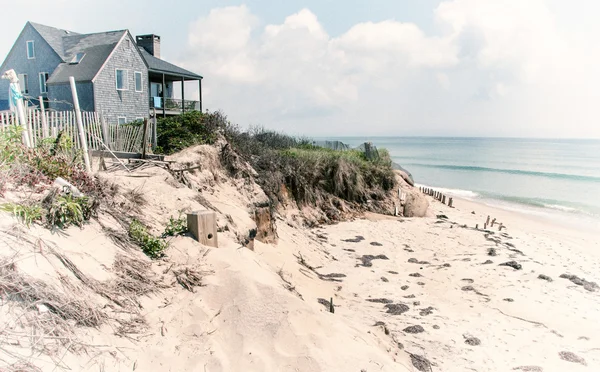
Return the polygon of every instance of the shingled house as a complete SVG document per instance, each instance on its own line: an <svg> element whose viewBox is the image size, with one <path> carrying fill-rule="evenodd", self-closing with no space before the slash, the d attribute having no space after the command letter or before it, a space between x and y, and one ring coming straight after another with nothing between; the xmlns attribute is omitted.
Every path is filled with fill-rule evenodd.
<svg viewBox="0 0 600 372"><path fill-rule="evenodd" d="M191 110L202 110L202 76L160 59L160 35L141 35L134 39L128 30L123 30L86 34L82 34L33 23L28 21L0 68L0 73L13 68L19 76L22 92L33 103L37 105L39 96L43 97L45 107L51 110L72 110L72 96L69 83L69 76L75 77L81 110L98 112L110 123L125 123L147 117L155 110L158 116L175 115ZM187 81L197 81L199 90L199 100L186 100L185 87ZM8 80L0 80L0 110L8 109ZM180 90L181 99L174 99L175 89Z"/></svg>

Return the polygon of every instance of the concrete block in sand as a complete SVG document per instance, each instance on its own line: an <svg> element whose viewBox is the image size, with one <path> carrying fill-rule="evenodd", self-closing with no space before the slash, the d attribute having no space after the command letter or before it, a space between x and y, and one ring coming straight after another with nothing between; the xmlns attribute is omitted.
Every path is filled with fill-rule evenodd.
<svg viewBox="0 0 600 372"><path fill-rule="evenodd" d="M429 203L424 195L420 194L416 192L407 193L406 202L404 206L404 217L425 217L429 206Z"/></svg>

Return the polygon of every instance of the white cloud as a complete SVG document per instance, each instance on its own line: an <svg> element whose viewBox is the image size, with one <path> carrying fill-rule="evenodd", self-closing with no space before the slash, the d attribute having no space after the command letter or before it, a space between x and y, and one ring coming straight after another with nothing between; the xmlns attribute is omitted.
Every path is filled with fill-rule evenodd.
<svg viewBox="0 0 600 372"><path fill-rule="evenodd" d="M222 109L236 122L243 124L260 124L297 133L339 135L363 134L396 135L429 134L433 135L600 136L600 128L591 124L600 117L596 103L600 98L597 88L600 83L600 55L596 40L582 32L570 32L570 28L557 21L558 14L542 0L454 0L442 2L434 11L439 31L436 35L427 35L415 24L392 21L358 23L340 36L330 36L314 14L307 8L289 16L280 24L262 25L246 6L215 9L191 25L187 50L182 63L204 73L206 89L204 99L210 109Z"/></svg>

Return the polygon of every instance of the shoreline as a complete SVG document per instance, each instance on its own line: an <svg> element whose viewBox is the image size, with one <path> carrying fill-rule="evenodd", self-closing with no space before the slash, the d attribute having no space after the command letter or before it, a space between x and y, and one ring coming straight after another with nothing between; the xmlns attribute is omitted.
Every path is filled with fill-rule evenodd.
<svg viewBox="0 0 600 372"><path fill-rule="evenodd" d="M511 213L522 218L528 218L543 223L556 226L562 228L566 228L578 231L584 233L592 231L600 231L600 218L588 215L581 212L571 212L554 208L534 206L522 203L506 201L501 199L485 198L474 192L467 190L457 190L441 187L434 187L423 184L414 184L417 188L421 186L430 188L441 192L454 199L483 206L483 207L498 211Z"/></svg>

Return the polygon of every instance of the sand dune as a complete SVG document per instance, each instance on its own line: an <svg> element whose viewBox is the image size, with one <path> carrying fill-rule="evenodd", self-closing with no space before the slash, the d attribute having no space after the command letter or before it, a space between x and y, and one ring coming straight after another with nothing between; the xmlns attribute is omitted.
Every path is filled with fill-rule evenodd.
<svg viewBox="0 0 600 372"><path fill-rule="evenodd" d="M172 215L209 206L218 212L219 248L204 247L189 237L173 238L164 258L147 266L144 276L155 290L130 297L135 306L121 307L105 295L120 278L115 262L124 259L149 264L149 260L138 250L121 248L107 236L106 227L120 228L115 216L103 216L83 229L72 228L59 235L37 227L26 231L7 215L0 215L2 259L12 258L16 269L32 281L42 281L61 294L82 301L109 317L97 327L76 326L70 342L39 352L38 345L56 345L51 338L33 338L31 324L19 320L18 304L2 300L2 361L7 366L21 358L43 370L112 371L421 371L593 371L600 368L599 292L595 285L600 267L600 240L595 232L579 231L457 198L453 209L430 199L429 218L405 218L367 214L362 218L313 229L303 226L296 210L283 210L276 221L278 244L255 243L254 252L242 247L239 241L253 225L249 207L267 198L255 184L225 177L215 158L211 165L188 176L201 192L180 185L165 171L155 167L134 175L116 172L110 177L125 190L141 190L146 197L140 217L158 233ZM202 276L202 285L185 290L177 280L188 269ZM182 155L180 161L196 156L209 159L216 154L205 146ZM480 230L488 214L507 228ZM43 308L24 315L42 317ZM64 257L80 270L80 274L67 266ZM329 311L332 298L334 313Z"/></svg>

